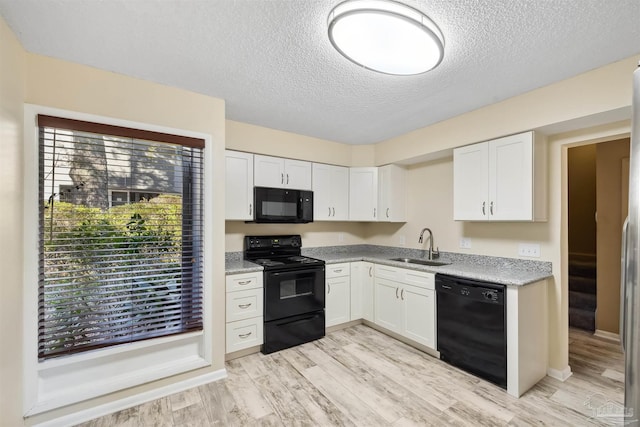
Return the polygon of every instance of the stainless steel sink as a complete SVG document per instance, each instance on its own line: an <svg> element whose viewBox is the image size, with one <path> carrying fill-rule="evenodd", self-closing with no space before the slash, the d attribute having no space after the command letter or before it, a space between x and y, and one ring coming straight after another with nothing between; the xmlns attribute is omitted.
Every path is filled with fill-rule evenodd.
<svg viewBox="0 0 640 427"><path fill-rule="evenodd" d="M389 260L393 261L402 262L412 264L417 264L431 266L440 266L452 264L450 262L434 260L419 259L407 258L392 258Z"/></svg>

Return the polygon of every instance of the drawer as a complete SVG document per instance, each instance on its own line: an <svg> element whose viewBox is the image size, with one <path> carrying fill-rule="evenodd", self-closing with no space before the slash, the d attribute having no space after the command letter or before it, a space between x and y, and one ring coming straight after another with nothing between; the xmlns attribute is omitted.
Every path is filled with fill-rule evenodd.
<svg viewBox="0 0 640 427"><path fill-rule="evenodd" d="M350 263L340 263L338 264L333 264L325 266L325 277L326 279L345 276L350 276Z"/></svg>
<svg viewBox="0 0 640 427"><path fill-rule="evenodd" d="M252 273L247 273L228 275L226 277L226 291L229 292L240 290L245 290L250 289L261 288L263 285L263 272L250 272Z"/></svg>
<svg viewBox="0 0 640 427"><path fill-rule="evenodd" d="M435 274L433 273L389 266L377 264L375 266L375 277L385 279L404 284L411 284L426 289L435 290Z"/></svg>
<svg viewBox="0 0 640 427"><path fill-rule="evenodd" d="M232 322L226 324L226 353L230 353L247 348L263 344L263 318L261 315L260 317Z"/></svg>
<svg viewBox="0 0 640 427"><path fill-rule="evenodd" d="M396 267L386 266L387 265L375 264L375 278L381 278L386 279L398 282L402 282L402 276L401 269Z"/></svg>
<svg viewBox="0 0 640 427"><path fill-rule="evenodd" d="M402 281L404 283L414 285L423 288L431 290L435 290L435 274L427 272L419 271L414 270L402 269L403 275L404 277Z"/></svg>
<svg viewBox="0 0 640 427"><path fill-rule="evenodd" d="M230 292L226 293L226 321L231 322L254 317L263 316L263 290L261 288Z"/></svg>

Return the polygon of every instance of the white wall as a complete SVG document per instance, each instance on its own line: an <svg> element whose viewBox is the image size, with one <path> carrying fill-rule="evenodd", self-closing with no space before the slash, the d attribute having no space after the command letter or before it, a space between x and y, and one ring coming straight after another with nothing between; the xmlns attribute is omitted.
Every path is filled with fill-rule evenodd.
<svg viewBox="0 0 640 427"><path fill-rule="evenodd" d="M22 255L23 251L22 236L22 190L23 162L22 146L23 136L23 110L25 77L25 52L1 16L0 19L0 183L0 198L3 202L0 211L0 240L2 247L0 259L0 270L2 275L0 281L0 351L0 425L15 426L22 423L22 321Z"/></svg>

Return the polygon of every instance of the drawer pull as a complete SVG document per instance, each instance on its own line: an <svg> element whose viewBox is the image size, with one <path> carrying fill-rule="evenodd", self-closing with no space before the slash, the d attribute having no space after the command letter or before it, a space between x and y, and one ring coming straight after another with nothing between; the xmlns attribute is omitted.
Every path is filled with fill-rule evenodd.
<svg viewBox="0 0 640 427"><path fill-rule="evenodd" d="M244 304L239 304L238 307L242 309L245 309L251 306L253 304L251 303L248 303Z"/></svg>
<svg viewBox="0 0 640 427"><path fill-rule="evenodd" d="M251 332L250 332L243 334L239 334L238 337L242 339L244 339L248 337L253 333Z"/></svg>
<svg viewBox="0 0 640 427"><path fill-rule="evenodd" d="M247 280L243 281L237 281L238 285L245 285L250 284L252 280Z"/></svg>
<svg viewBox="0 0 640 427"><path fill-rule="evenodd" d="M336 273L341 273L342 271L342 269L337 269L333 271Z"/></svg>

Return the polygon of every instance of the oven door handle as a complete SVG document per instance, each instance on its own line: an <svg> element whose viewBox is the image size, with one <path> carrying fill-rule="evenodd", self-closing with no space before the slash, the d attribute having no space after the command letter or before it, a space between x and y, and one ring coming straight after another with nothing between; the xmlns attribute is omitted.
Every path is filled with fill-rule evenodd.
<svg viewBox="0 0 640 427"><path fill-rule="evenodd" d="M287 275L306 273L317 273L323 271L324 271L325 267L314 267L316 268L300 269L291 270L276 272L268 272L267 274L274 276Z"/></svg>

